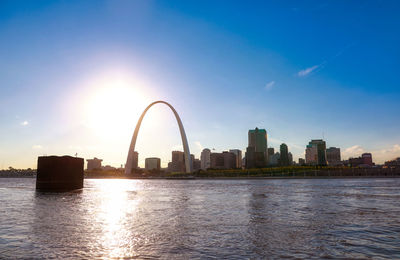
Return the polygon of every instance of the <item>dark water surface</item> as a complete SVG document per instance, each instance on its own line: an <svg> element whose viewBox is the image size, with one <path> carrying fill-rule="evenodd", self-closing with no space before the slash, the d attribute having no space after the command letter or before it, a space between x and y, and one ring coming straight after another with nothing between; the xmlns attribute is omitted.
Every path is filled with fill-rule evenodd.
<svg viewBox="0 0 400 260"><path fill-rule="evenodd" d="M5 179L0 179L0 258L20 258L27 259L60 258L86 259L101 258L160 258L173 259L204 258L254 259L277 258L400 258L400 179L343 179L273 180L115 180L85 180L85 188L80 192L58 193L41 193L35 191L35 179Z"/></svg>

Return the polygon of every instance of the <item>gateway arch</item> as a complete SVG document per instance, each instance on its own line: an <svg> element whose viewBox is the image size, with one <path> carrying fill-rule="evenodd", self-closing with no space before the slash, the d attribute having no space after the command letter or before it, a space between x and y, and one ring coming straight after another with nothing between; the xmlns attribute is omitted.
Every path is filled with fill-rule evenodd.
<svg viewBox="0 0 400 260"><path fill-rule="evenodd" d="M133 158L135 149L135 146L139 130L143 119L148 110L154 105L158 103L161 103L166 105L171 109L174 114L178 124L181 136L183 146L184 150L185 164L186 172L188 173L192 172L192 165L189 147L188 144L187 139L182 122L177 112L172 105L164 101L156 101L152 103L143 111L143 112L138 121L131 141L129 149L126 163L125 168L125 174L130 174L132 169Z"/></svg>

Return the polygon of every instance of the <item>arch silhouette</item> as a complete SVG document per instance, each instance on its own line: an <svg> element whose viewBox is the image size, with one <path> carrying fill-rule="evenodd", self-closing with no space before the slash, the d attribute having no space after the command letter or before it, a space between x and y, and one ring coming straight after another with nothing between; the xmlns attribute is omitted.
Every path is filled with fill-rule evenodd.
<svg viewBox="0 0 400 260"><path fill-rule="evenodd" d="M158 103L161 103L166 105L171 109L174 114L178 124L181 136L184 152L186 172L188 173L192 172L192 166L190 152L188 144L187 139L182 122L177 112L172 105L164 101L156 101L147 106L147 107L143 112L136 125L136 126L130 145L129 149L126 163L125 168L125 174L130 174L132 169L133 158L134 154L136 141L141 124L144 117L148 110L154 105Z"/></svg>

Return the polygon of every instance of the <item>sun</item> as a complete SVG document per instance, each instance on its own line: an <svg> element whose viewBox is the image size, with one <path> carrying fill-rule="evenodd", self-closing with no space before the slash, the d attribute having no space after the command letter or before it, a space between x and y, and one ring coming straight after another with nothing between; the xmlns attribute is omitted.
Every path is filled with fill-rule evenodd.
<svg viewBox="0 0 400 260"><path fill-rule="evenodd" d="M120 77L109 77L93 83L84 103L84 119L85 125L91 129L93 133L102 138L114 138L119 135L121 131L131 130L132 124L144 109L147 99L144 94L143 86L128 78L119 76Z"/></svg>

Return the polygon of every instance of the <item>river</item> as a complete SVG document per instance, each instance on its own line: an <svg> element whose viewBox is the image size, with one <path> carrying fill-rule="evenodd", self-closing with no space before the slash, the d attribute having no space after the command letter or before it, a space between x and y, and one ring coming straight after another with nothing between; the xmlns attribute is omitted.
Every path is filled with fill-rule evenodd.
<svg viewBox="0 0 400 260"><path fill-rule="evenodd" d="M116 179L86 179L83 190L64 193L44 193L35 191L35 178L0 178L0 259L25 259L59 258L66 259L151 258L176 259L203 258L252 259L279 258L384 258L389 259L400 258L400 179L330 179L224 180L138 180Z"/></svg>

